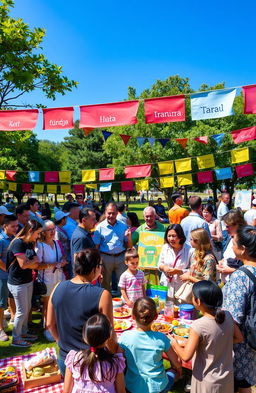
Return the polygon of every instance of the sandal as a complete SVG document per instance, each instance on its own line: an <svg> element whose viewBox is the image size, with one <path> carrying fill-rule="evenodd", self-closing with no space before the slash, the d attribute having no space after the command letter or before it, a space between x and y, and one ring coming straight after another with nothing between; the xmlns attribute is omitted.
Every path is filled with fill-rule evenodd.
<svg viewBox="0 0 256 393"><path fill-rule="evenodd" d="M18 347L22 347L27 348L31 346L31 343L28 343L27 341L20 339L16 339L18 340L13 340L11 344L11 346Z"/></svg>

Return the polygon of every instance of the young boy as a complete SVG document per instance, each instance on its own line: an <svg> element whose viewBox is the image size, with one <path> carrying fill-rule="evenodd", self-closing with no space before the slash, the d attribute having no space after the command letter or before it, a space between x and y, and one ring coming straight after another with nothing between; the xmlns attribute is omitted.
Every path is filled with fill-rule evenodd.
<svg viewBox="0 0 256 393"><path fill-rule="evenodd" d="M138 269L139 259L137 251L134 247L127 249L125 256L125 263L127 266L127 270L121 275L118 286L119 286L121 291L122 297L129 307L133 307L134 302L139 298L145 296L145 288L146 280L142 271Z"/></svg>

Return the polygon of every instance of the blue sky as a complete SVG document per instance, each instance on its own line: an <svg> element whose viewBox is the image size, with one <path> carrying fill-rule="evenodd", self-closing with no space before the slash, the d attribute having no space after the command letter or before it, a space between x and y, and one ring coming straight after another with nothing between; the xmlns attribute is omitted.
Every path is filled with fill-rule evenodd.
<svg viewBox="0 0 256 393"><path fill-rule="evenodd" d="M44 27L47 33L43 43L44 53L50 61L63 66L64 75L79 82L78 88L63 96L59 95L55 101L45 99L41 93L34 93L22 98L22 102L31 104L42 103L49 107L71 106L121 101L126 98L128 85L135 87L138 93L152 85L158 79L166 79L168 76L178 74L182 77L189 77L192 88L197 89L203 82L211 85L223 81L230 87L256 83L255 20L256 3L250 0L244 4L240 1L217 1L213 2L184 0L183 1L163 0L158 2L150 0L109 1L97 0L92 1L84 0L17 0L11 15L20 17L32 27ZM68 134L68 130L41 131L41 120L35 130L39 138L60 141Z"/></svg>

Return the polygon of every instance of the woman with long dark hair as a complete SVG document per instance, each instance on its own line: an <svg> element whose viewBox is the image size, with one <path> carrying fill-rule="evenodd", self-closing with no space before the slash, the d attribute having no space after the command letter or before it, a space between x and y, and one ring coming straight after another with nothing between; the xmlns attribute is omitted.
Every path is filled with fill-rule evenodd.
<svg viewBox="0 0 256 393"><path fill-rule="evenodd" d="M31 303L33 288L32 269L37 269L38 265L38 259L35 250L35 245L40 233L42 229L42 225L35 220L29 220L11 243L7 253L8 285L9 290L13 296L15 302L16 310L12 335L12 346L23 347L28 347L31 345L28 341L33 341L37 339L37 337L28 333L28 318L31 307Z"/></svg>

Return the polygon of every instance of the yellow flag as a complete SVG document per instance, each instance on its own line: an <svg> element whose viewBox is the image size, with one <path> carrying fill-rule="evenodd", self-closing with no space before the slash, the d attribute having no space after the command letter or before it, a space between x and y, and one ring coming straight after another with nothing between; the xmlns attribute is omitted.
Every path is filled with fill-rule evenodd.
<svg viewBox="0 0 256 393"><path fill-rule="evenodd" d="M249 160L249 150L247 146L246 148L242 148L231 151L231 156L232 164L234 164L247 161Z"/></svg>
<svg viewBox="0 0 256 393"><path fill-rule="evenodd" d="M96 171L94 170L82 170L82 182L95 181L96 179Z"/></svg>
<svg viewBox="0 0 256 393"><path fill-rule="evenodd" d="M60 186L61 192L61 194L71 193L71 186L69 185L62 185Z"/></svg>
<svg viewBox="0 0 256 393"><path fill-rule="evenodd" d="M5 172L6 171L2 170L0 172L0 180L4 180L5 178Z"/></svg>
<svg viewBox="0 0 256 393"><path fill-rule="evenodd" d="M16 191L17 189L17 183L8 183L8 190L11 191Z"/></svg>
<svg viewBox="0 0 256 393"><path fill-rule="evenodd" d="M57 194L57 185L47 184L47 191L48 193Z"/></svg>
<svg viewBox="0 0 256 393"><path fill-rule="evenodd" d="M148 180L137 180L139 181L135 181L135 185L136 191L141 191L141 190L145 191L149 189L149 184Z"/></svg>
<svg viewBox="0 0 256 393"><path fill-rule="evenodd" d="M172 161L167 161L163 162L159 162L158 164L159 170L159 174L162 175L170 174L174 173L174 162Z"/></svg>
<svg viewBox="0 0 256 393"><path fill-rule="evenodd" d="M167 188L174 187L174 178L173 176L171 177L164 177L160 178L160 187L163 188Z"/></svg>
<svg viewBox="0 0 256 393"><path fill-rule="evenodd" d="M178 186L182 186L189 185L193 184L192 177L192 175L190 174L183 174L185 175L181 175L177 176L178 182Z"/></svg>
<svg viewBox="0 0 256 393"><path fill-rule="evenodd" d="M44 191L44 185L42 184L34 184L33 191L36 193L43 193Z"/></svg>
<svg viewBox="0 0 256 393"><path fill-rule="evenodd" d="M197 157L198 170L199 169L204 169L208 168L215 167L215 163L213 154L209 154L205 155Z"/></svg>
<svg viewBox="0 0 256 393"><path fill-rule="evenodd" d="M71 183L71 171L60 171L59 174L59 182L62 183Z"/></svg>
<svg viewBox="0 0 256 393"><path fill-rule="evenodd" d="M191 158L183 158L185 159L175 160L176 173L177 172L182 172L191 171Z"/></svg>
<svg viewBox="0 0 256 393"><path fill-rule="evenodd" d="M5 183L2 181L0 181L0 189L3 190L4 188Z"/></svg>
<svg viewBox="0 0 256 393"><path fill-rule="evenodd" d="M97 189L97 184L86 184L85 187L91 189Z"/></svg>

